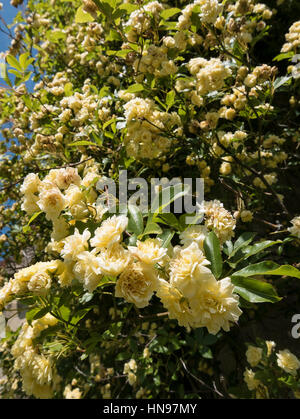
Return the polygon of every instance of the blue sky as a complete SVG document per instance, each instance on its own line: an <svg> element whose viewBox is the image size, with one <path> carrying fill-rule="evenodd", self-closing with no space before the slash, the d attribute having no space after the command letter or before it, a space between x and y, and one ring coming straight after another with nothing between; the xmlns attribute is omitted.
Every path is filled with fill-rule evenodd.
<svg viewBox="0 0 300 419"><path fill-rule="evenodd" d="M5 21L8 24L12 23L13 19L19 10L22 10L22 6L16 8L10 5L10 0L0 0L1 3L3 3L3 7L0 13L1 16ZM9 37L2 32L0 30L0 51L6 51L10 45L10 41ZM5 29L5 28L2 22L0 24L0 28Z"/></svg>
<svg viewBox="0 0 300 419"><path fill-rule="evenodd" d="M24 0L22 5L17 8L10 5L10 0L0 0L0 2L4 5L0 13L1 18L0 23L0 28L7 32L5 26L2 21L3 18L7 25L13 24L13 20L17 13L24 10L26 5L27 0ZM8 35L1 31L0 32L0 52L6 52L9 48L11 43L11 39ZM28 89L31 91L33 87L33 83L30 79L26 84ZM12 33L14 32L14 28L11 28ZM14 78L10 74L10 78Z"/></svg>

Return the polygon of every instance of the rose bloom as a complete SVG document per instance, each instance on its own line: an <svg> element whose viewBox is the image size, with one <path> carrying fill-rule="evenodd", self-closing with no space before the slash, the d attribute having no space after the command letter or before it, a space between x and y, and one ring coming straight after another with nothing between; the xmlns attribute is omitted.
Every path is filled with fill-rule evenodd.
<svg viewBox="0 0 300 419"><path fill-rule="evenodd" d="M161 247L162 240L158 238L152 239L151 238L144 241L137 241L137 246L128 246L128 250L142 262L146 264L153 265L162 261L166 254L168 249Z"/></svg>
<svg viewBox="0 0 300 419"><path fill-rule="evenodd" d="M212 201L204 202L205 222L206 227L210 230L214 230L221 243L221 244L225 242L234 236L234 231L236 223L230 212L226 210L221 202L217 200Z"/></svg>
<svg viewBox="0 0 300 419"><path fill-rule="evenodd" d="M73 271L75 278L83 284L85 289L86 289L90 292L93 292L100 282L102 278L102 274L100 265L98 259L95 255L95 250L91 252L85 251L77 254L77 261L74 266Z"/></svg>
<svg viewBox="0 0 300 419"><path fill-rule="evenodd" d="M292 218L291 222L293 225L293 226L288 228L288 231L290 231L292 235L297 237L300 238L300 216L299 216Z"/></svg>
<svg viewBox="0 0 300 419"><path fill-rule="evenodd" d="M48 181L52 183L57 185L58 188L63 190L68 188L71 184L75 184L79 186L81 181L81 177L78 175L78 171L77 168L67 167L69 168L54 169L50 170L49 174L45 177L44 181Z"/></svg>
<svg viewBox="0 0 300 419"><path fill-rule="evenodd" d="M78 229L75 229L75 231L73 235L69 236L63 240L64 246L61 252L61 256L66 260L64 261L69 261L76 260L76 255L88 249L88 241L91 235L87 228L85 229L82 235L79 233Z"/></svg>
<svg viewBox="0 0 300 419"><path fill-rule="evenodd" d="M237 322L242 312L239 307L239 297L234 292L234 287L229 277L221 280L217 281L212 274L206 280L199 283L199 287L194 297L190 299L190 305L194 314L194 327L206 327L209 333L216 334L222 329L225 331L229 331L231 325Z"/></svg>
<svg viewBox="0 0 300 419"><path fill-rule="evenodd" d="M2 310L10 300L13 294L12 289L11 282L7 282L1 289L0 287L0 311L2 311Z"/></svg>
<svg viewBox="0 0 300 419"><path fill-rule="evenodd" d="M126 250L119 243L115 243L107 249L103 249L100 253L97 258L98 264L102 273L107 275L116 276L123 272L126 267L131 259L131 254Z"/></svg>
<svg viewBox="0 0 300 419"><path fill-rule="evenodd" d="M22 185L20 189L21 193L25 195L31 195L38 192L38 188L41 182L37 174L31 173L26 176Z"/></svg>
<svg viewBox="0 0 300 419"><path fill-rule="evenodd" d="M10 280L11 287L10 289L12 294L18 295L23 293L27 291L28 289L32 291L36 287L41 291L43 288L46 293L46 290L50 288L51 284L51 279L46 280L46 277L49 276L48 273L54 273L58 269L60 262L59 260L54 260L49 262L39 262L34 265L28 267L20 270L16 274L15 272L14 278ZM33 289L30 289L28 285L33 277L30 287Z"/></svg>
<svg viewBox="0 0 300 419"><path fill-rule="evenodd" d="M157 276L156 272L153 268L139 262L135 263L135 262L127 266L127 267L120 276L116 284L115 292L115 296L124 298L127 302L133 303L139 308L145 307L148 305L153 293L157 288Z"/></svg>
<svg viewBox="0 0 300 419"><path fill-rule="evenodd" d="M46 213L46 218L50 220L56 219L65 207L65 201L64 197L60 191L56 186L52 186L52 187L48 189L49 184L47 187L40 192L39 197L37 204L40 209L41 210Z"/></svg>
<svg viewBox="0 0 300 419"><path fill-rule="evenodd" d="M268 358L271 354L276 345L277 344L273 341L266 341L265 343L267 347L267 356Z"/></svg>
<svg viewBox="0 0 300 419"><path fill-rule="evenodd" d="M197 282L191 282L190 287L195 289L187 295L173 284L163 280L158 281L160 285L157 294L165 308L169 311L169 317L178 321L179 325L185 326L189 331L191 327L197 328L200 327L206 327L210 334L217 334L222 327L226 331L228 331L232 323L236 323L241 313L238 304L238 296L232 293L234 287L229 278L225 278L218 282L212 274L206 275L204 280Z"/></svg>
<svg viewBox="0 0 300 419"><path fill-rule="evenodd" d="M253 371L253 370L246 368L246 369L243 375L245 383L246 383L248 388L250 391L254 390L259 386L261 382L259 380L255 379L255 374Z"/></svg>
<svg viewBox="0 0 300 419"><path fill-rule="evenodd" d="M276 355L277 355L277 362L278 366L284 370L286 372L293 375L296 375L296 371L300 368L300 362L297 357L293 354L287 349L279 351Z"/></svg>
<svg viewBox="0 0 300 419"><path fill-rule="evenodd" d="M168 317L171 319L176 319L179 325L187 328L187 330L190 330L193 324L193 314L187 299L183 295L177 288L168 282L162 279L159 279L159 286L156 294L157 294L166 310L168 310Z"/></svg>
<svg viewBox="0 0 300 419"><path fill-rule="evenodd" d="M51 278L49 274L45 273L37 273L33 275L28 283L28 290L38 295L46 295L49 290L51 287Z"/></svg>
<svg viewBox="0 0 300 419"><path fill-rule="evenodd" d="M205 266L210 264L203 253L198 247L197 243L193 242L187 248L176 247L174 250L174 256L170 262L170 283L178 288L183 293L185 297L192 297L196 293L198 286L198 282L204 280L206 276L211 274L210 269Z"/></svg>
<svg viewBox="0 0 300 419"><path fill-rule="evenodd" d="M196 242L202 251L203 249L203 243L208 232L206 226L202 225L192 225L182 232L179 236L182 245L187 246L189 246L192 242Z"/></svg>
<svg viewBox="0 0 300 419"><path fill-rule="evenodd" d="M53 230L51 234L51 239L53 239L55 241L59 241L68 236L69 226L69 225L63 217L61 217L52 221L53 226Z"/></svg>
<svg viewBox="0 0 300 419"><path fill-rule="evenodd" d="M248 363L253 367L257 366L262 358L262 350L261 348L250 345L249 346L246 352L246 355Z"/></svg>
<svg viewBox="0 0 300 419"><path fill-rule="evenodd" d="M123 215L117 216L115 215L103 221L100 227L96 229L94 237L90 240L91 246L99 249L108 247L114 243L119 242L122 234L126 228L128 223L128 218Z"/></svg>

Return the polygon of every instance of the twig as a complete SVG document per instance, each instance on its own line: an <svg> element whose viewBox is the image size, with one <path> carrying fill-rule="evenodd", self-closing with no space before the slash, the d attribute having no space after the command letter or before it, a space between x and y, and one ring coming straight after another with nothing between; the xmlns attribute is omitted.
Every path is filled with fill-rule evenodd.
<svg viewBox="0 0 300 419"><path fill-rule="evenodd" d="M205 387L212 391L216 393L221 397L224 398L225 396L221 393L219 392L214 383L214 388L213 388L197 377L188 370L182 358L180 358L180 362L182 363L183 367L188 374L200 383Z"/></svg>

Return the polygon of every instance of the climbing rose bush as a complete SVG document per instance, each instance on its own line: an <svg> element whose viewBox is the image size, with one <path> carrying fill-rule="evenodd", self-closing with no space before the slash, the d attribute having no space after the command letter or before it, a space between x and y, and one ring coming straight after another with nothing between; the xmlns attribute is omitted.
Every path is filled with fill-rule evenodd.
<svg viewBox="0 0 300 419"><path fill-rule="evenodd" d="M12 41L8 51L1 54L3 83L0 88L1 148L0 174L1 224L0 333L0 365L5 375L0 380L0 393L3 398L271 398L298 398L300 390L298 376L300 363L294 351L288 348L290 320L299 305L299 249L300 230L298 168L299 65L300 22L296 20L297 0L236 1L200 0L138 1L100 0L18 0L10 3L18 9L11 31ZM152 179L162 179L151 206L145 209L133 193L124 207L121 197L111 192L109 184L122 185L121 175L126 169L127 177L151 185ZM186 189L185 179L203 179L204 198L194 213L176 210L176 200L192 193ZM7 320L13 303L26 314L21 326L14 331ZM273 313L286 325L269 336L264 320ZM167 204L161 200L165 190L170 193ZM165 187L165 178L178 180ZM130 192L143 190L131 185Z"/></svg>

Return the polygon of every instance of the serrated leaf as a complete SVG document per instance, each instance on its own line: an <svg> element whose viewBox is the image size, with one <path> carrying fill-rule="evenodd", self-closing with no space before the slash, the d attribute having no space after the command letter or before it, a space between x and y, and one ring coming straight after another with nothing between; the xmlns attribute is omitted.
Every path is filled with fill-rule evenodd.
<svg viewBox="0 0 300 419"><path fill-rule="evenodd" d="M127 88L126 92L131 93L136 93L144 90L144 86L142 84L138 83L134 84L128 87L128 90Z"/></svg>
<svg viewBox="0 0 300 419"><path fill-rule="evenodd" d="M186 195L189 191L189 185L179 183L175 185L163 188L158 194L156 194L154 199L151 205L151 213L155 215L158 214L162 214L165 208L178 199Z"/></svg>
<svg viewBox="0 0 300 419"><path fill-rule="evenodd" d="M206 258L208 259L211 264L210 268L212 272L217 279L222 275L222 269L223 265L220 247L220 243L219 240L214 232L212 230L207 236L204 241L204 250Z"/></svg>
<svg viewBox="0 0 300 419"><path fill-rule="evenodd" d="M181 227L179 222L175 215L172 213L162 213L164 214L159 214L155 217L155 221L160 222L162 222L167 225L176 229L176 230L180 230Z"/></svg>
<svg viewBox="0 0 300 419"><path fill-rule="evenodd" d="M68 321L69 321L70 316L71 312L71 309L68 307L64 305L63 305L59 307L60 316L61 316L63 320Z"/></svg>
<svg viewBox="0 0 300 419"><path fill-rule="evenodd" d="M83 6L80 6L77 10L75 16L75 22L78 23L82 23L93 22L94 20L94 18L88 13L83 10Z"/></svg>
<svg viewBox="0 0 300 419"><path fill-rule="evenodd" d="M32 222L33 220L34 222L34 218L35 219L44 211L39 211L35 213L34 213L30 219L27 225L28 227Z"/></svg>
<svg viewBox="0 0 300 419"><path fill-rule="evenodd" d="M85 140L82 140L78 141L68 144L68 147L81 146L92 146L97 147L97 144L90 141Z"/></svg>
<svg viewBox="0 0 300 419"><path fill-rule="evenodd" d="M166 20L171 17L175 15L176 14L181 13L181 9L177 8L168 8L170 9L166 9L161 12L160 16L164 19Z"/></svg>
<svg viewBox="0 0 300 419"><path fill-rule="evenodd" d="M277 294L275 290L271 284L251 278L233 277L232 275L231 281L235 286L234 291L247 301L252 303L256 303L269 302L274 303L280 301L281 299Z"/></svg>
<svg viewBox="0 0 300 419"><path fill-rule="evenodd" d="M10 66L20 71L21 72L22 72L22 68L17 59L12 55L7 55L6 58L6 60Z"/></svg>
<svg viewBox="0 0 300 419"><path fill-rule="evenodd" d="M172 90L168 92L166 96L166 100L167 110L168 110L173 106L175 99L175 92L176 91Z"/></svg>
<svg viewBox="0 0 300 419"><path fill-rule="evenodd" d="M231 277L246 277L258 275L270 275L289 276L297 278L300 278L300 271L294 267L290 265L279 265L274 262L270 261L265 261L250 265L234 273Z"/></svg>
<svg viewBox="0 0 300 419"><path fill-rule="evenodd" d="M244 234L243 232L235 242L233 246L233 249L229 255L229 258L233 257L237 252L245 246L246 246L253 240L256 235L256 233L250 232L245 232Z"/></svg>
<svg viewBox="0 0 300 419"><path fill-rule="evenodd" d="M64 87L65 96L71 96L73 92L73 84L70 82L69 82L65 84Z"/></svg>
<svg viewBox="0 0 300 419"><path fill-rule="evenodd" d="M87 313L93 308L91 305L90 307L84 308L78 311L72 316L71 321L72 324L75 325L81 320L82 320Z"/></svg>
<svg viewBox="0 0 300 419"><path fill-rule="evenodd" d="M44 307L42 308L38 307L32 309L26 313L26 319L30 326L32 322L34 320L36 320L46 315L49 311L49 307Z"/></svg>
<svg viewBox="0 0 300 419"><path fill-rule="evenodd" d="M158 236L162 241L162 245L160 245L164 248L167 248L171 242L172 239L175 234L175 231L174 231L167 229L168 230L164 230L162 234Z"/></svg>
<svg viewBox="0 0 300 419"><path fill-rule="evenodd" d="M161 234L162 232L162 230L160 226L156 223L151 220L148 222L147 223L144 232L138 237L141 237L145 235L154 234Z"/></svg>
<svg viewBox="0 0 300 419"><path fill-rule="evenodd" d="M29 56L29 52L24 52L26 53L21 54L19 58L19 62L21 67L24 71L27 67L26 62L27 64L27 59Z"/></svg>
<svg viewBox="0 0 300 419"><path fill-rule="evenodd" d="M144 229L143 217L142 213L138 207L134 205L128 205L128 231L134 233L138 236L142 234Z"/></svg>
<svg viewBox="0 0 300 419"><path fill-rule="evenodd" d="M281 240L273 241L268 240L266 241L260 242L246 247L242 250L245 256L243 257L243 261L244 260L276 244L282 243L282 241Z"/></svg>
<svg viewBox="0 0 300 419"><path fill-rule="evenodd" d="M292 76L282 76L284 77L279 77L274 81L273 86L274 90L278 89L280 87L285 84L290 80L292 79Z"/></svg>
<svg viewBox="0 0 300 419"><path fill-rule="evenodd" d="M274 61L281 61L285 59L287 59L293 57L294 53L294 51L288 51L290 52L282 53L276 56L273 60Z"/></svg>

